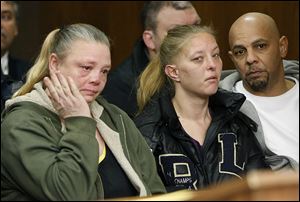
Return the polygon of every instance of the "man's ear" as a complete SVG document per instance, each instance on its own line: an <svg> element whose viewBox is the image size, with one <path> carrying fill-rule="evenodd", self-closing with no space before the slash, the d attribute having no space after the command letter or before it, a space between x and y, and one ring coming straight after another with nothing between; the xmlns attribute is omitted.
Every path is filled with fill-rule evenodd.
<svg viewBox="0 0 300 202"><path fill-rule="evenodd" d="M281 58L285 58L287 54L288 50L288 40L286 36L282 36L279 40L279 46Z"/></svg>
<svg viewBox="0 0 300 202"><path fill-rule="evenodd" d="M176 65L166 65L165 68L165 72L168 77L173 80L177 82L181 81L180 80L178 67L177 69Z"/></svg>
<svg viewBox="0 0 300 202"><path fill-rule="evenodd" d="M52 53L49 58L49 69L53 71L54 72L58 71L59 67L58 69L59 64L59 60L58 56L54 53Z"/></svg>
<svg viewBox="0 0 300 202"><path fill-rule="evenodd" d="M146 30L143 32L143 36L142 34L144 42L148 49L152 50L150 51L155 51L154 36L154 34L152 30Z"/></svg>

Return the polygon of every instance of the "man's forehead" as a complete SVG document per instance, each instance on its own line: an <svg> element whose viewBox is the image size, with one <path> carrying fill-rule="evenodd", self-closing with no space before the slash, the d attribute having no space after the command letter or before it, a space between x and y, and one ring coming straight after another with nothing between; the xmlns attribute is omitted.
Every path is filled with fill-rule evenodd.
<svg viewBox="0 0 300 202"><path fill-rule="evenodd" d="M1 1L1 11L13 11L13 4L10 2L5 1Z"/></svg>
<svg viewBox="0 0 300 202"><path fill-rule="evenodd" d="M173 28L174 27L177 25L195 24L199 24L200 22L200 18L197 13L195 9L193 7L181 10L177 10L174 8L170 7L166 7L158 14L157 18L157 22L158 26L159 24Z"/></svg>

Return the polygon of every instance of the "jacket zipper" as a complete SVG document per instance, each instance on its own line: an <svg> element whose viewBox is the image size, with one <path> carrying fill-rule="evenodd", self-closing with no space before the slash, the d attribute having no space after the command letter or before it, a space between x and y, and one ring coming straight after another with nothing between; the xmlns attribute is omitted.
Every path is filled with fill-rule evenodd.
<svg viewBox="0 0 300 202"><path fill-rule="evenodd" d="M220 121L220 123L216 128L212 130L211 134L213 134L214 135L207 138L209 138L206 142L206 144L203 144L203 146L201 156L203 158L200 158L201 167L203 174L204 178L204 182L203 182L205 185L206 186L210 185L210 182L209 182L207 173L206 168L206 155L210 146L211 146L217 135L217 133L220 129L221 128L227 123L227 119L226 121Z"/></svg>

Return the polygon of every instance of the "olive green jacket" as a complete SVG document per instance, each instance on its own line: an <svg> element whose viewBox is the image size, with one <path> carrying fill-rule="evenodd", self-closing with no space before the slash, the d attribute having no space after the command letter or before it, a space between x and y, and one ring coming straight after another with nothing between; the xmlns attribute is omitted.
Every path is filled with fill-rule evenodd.
<svg viewBox="0 0 300 202"><path fill-rule="evenodd" d="M134 186L138 191L140 196L147 196L158 193L164 193L165 189L157 173L155 162L149 147L132 121L124 112L115 106L108 103L100 97L94 102L90 106L94 119L86 117L69 117L62 122L39 82L32 92L6 102L6 107L1 118L1 200L89 200L104 199L103 185L97 171L99 154L97 141L95 137L96 126L100 132L106 144L110 149Z"/></svg>

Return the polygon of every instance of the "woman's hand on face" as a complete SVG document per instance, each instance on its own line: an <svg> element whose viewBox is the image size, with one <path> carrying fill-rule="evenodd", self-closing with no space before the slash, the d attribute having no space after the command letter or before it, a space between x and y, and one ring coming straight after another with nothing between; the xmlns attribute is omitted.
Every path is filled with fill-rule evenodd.
<svg viewBox="0 0 300 202"><path fill-rule="evenodd" d="M72 78L70 77L65 78L59 71L54 72L50 68L50 77L45 77L43 81L46 87L46 92L52 103L54 107L58 112L61 118L66 119L64 118L75 116L82 116L91 117L90 109L88 104L84 98L81 94L74 82Z"/></svg>

